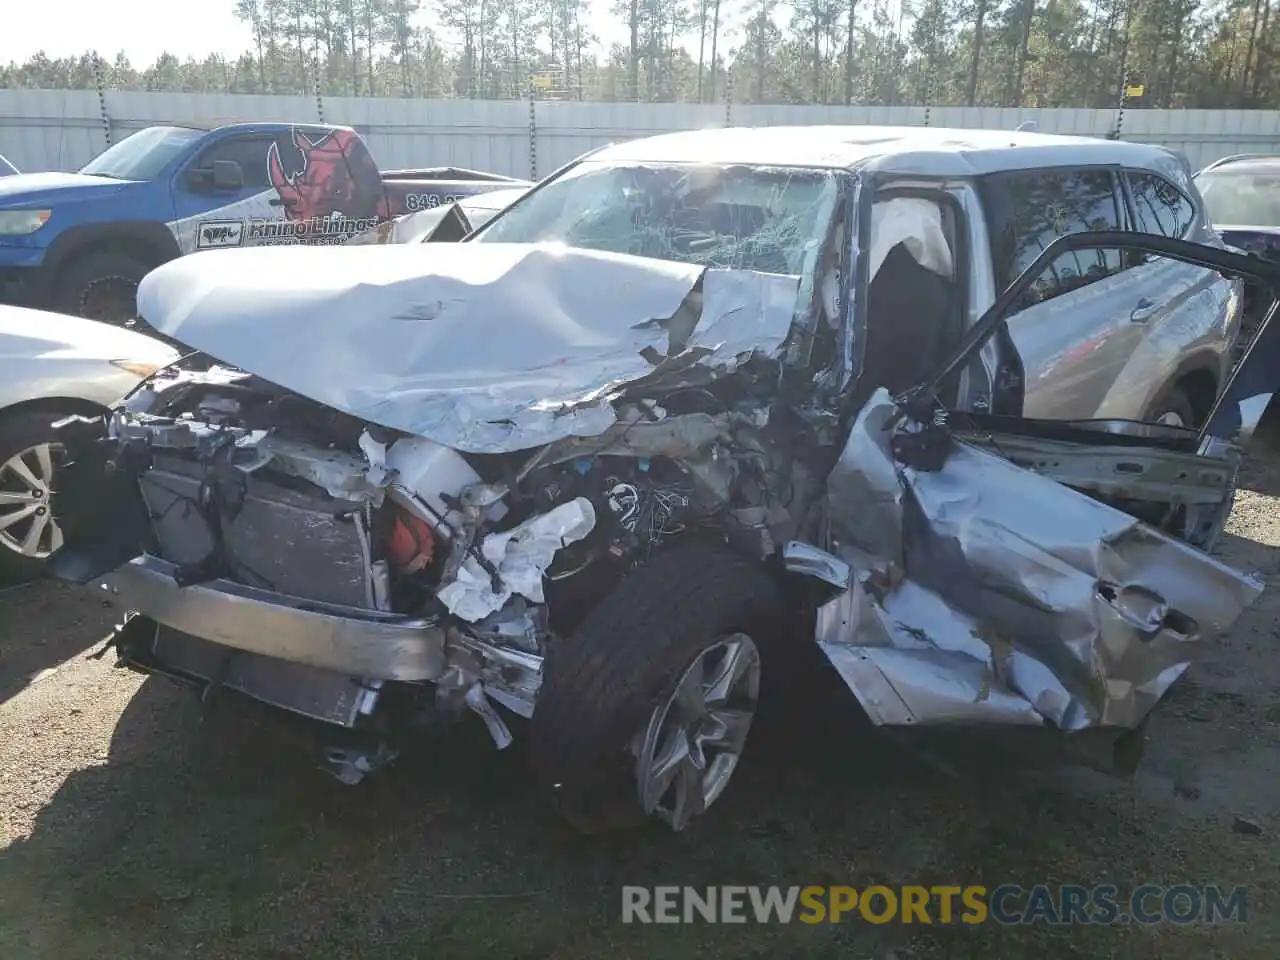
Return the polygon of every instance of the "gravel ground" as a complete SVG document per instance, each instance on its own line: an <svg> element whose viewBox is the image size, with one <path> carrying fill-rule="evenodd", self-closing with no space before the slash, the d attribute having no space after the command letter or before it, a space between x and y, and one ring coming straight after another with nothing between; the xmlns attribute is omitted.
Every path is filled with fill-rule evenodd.
<svg viewBox="0 0 1280 960"><path fill-rule="evenodd" d="M658 829L592 841L571 836L536 802L518 749L494 756L478 723L441 734L425 752L356 789L333 783L240 710L215 710L203 721L190 694L88 657L115 615L90 593L42 583L0 593L0 959L393 957L584 958L804 956L818 958L1102 957L1273 960L1280 955L1280 923L1274 915L1280 872L1276 786L1280 763L1279 662L1275 656L1280 593L1274 586L1175 688L1152 722L1146 760L1132 782L1059 767L1028 769L998 758L945 753L941 764L867 729L832 675L814 671L765 718L733 786L706 822L680 837ZM1207 883L1249 887L1249 920L1243 924L1142 927L823 925L644 927L619 923L622 884L872 884ZM1277 583L1280 563L1280 460L1250 466L1221 552L1225 559Z"/></svg>

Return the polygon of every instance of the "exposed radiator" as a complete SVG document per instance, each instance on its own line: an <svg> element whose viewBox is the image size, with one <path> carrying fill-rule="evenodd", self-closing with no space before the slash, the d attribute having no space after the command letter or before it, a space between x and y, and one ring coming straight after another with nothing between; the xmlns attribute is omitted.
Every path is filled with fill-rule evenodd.
<svg viewBox="0 0 1280 960"><path fill-rule="evenodd" d="M245 474L232 468L220 468L219 481L213 484L225 555L234 580L293 596L370 608L366 535L361 520L362 504L331 498L322 491L303 492L275 483L258 473ZM160 553L164 559L182 565L200 563L217 549L217 536L200 505L200 492L208 470L204 465L175 457L156 456L153 467L140 476L141 491L149 510Z"/></svg>

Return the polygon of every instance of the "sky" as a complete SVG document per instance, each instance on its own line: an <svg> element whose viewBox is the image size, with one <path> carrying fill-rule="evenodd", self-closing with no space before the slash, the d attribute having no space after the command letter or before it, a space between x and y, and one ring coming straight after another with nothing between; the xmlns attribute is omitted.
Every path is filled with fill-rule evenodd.
<svg viewBox="0 0 1280 960"><path fill-rule="evenodd" d="M23 60L42 49L51 57L77 55L93 48L110 60L122 49L136 68L144 67L166 50L183 59L193 57L199 59L212 53L236 55L251 48L251 29L232 15L235 0L41 0L0 0L0 63ZM590 29L608 42L623 39L606 9L611 5L604 0L594 0L592 7L601 12L590 17Z"/></svg>
<svg viewBox="0 0 1280 960"><path fill-rule="evenodd" d="M233 17L233 0L36 0L0 0L0 11L5 26L0 31L0 62L21 61L42 49L50 56L71 56L96 48L108 60L123 49L136 68L149 63L165 49L184 59L188 56L200 58L211 53L235 54L250 48L250 28ZM20 7L26 12L5 14L8 6Z"/></svg>

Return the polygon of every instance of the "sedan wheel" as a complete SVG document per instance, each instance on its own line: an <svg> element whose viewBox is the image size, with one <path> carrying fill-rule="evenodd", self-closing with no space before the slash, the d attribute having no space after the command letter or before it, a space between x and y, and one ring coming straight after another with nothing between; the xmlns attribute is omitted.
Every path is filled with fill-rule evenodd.
<svg viewBox="0 0 1280 960"><path fill-rule="evenodd" d="M45 442L28 447L11 456L0 465L0 548L29 560L43 560L62 546L63 534L54 513L55 479L57 469L65 460L65 450L59 443Z"/></svg>
<svg viewBox="0 0 1280 960"><path fill-rule="evenodd" d="M761 669L759 652L749 635L738 633L722 638L698 654L666 697L656 706L638 743L636 773L642 808L647 815L656 815L676 830L682 830L693 818L704 812L722 794L741 756L758 705Z"/></svg>

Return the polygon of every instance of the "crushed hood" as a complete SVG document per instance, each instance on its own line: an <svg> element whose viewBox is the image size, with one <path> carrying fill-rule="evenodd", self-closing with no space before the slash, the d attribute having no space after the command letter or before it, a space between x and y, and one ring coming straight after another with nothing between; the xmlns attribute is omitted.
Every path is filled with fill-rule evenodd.
<svg viewBox="0 0 1280 960"><path fill-rule="evenodd" d="M213 251L172 261L146 276L138 293L139 313L156 330L188 346L352 416L434 440L464 452L495 453L526 449L569 436L597 436L616 421L608 397L617 386L645 377L667 355L696 350L701 363L728 368L753 352L777 352L790 328L799 289L799 277L720 269L547 245L499 244L309 247Z"/></svg>

